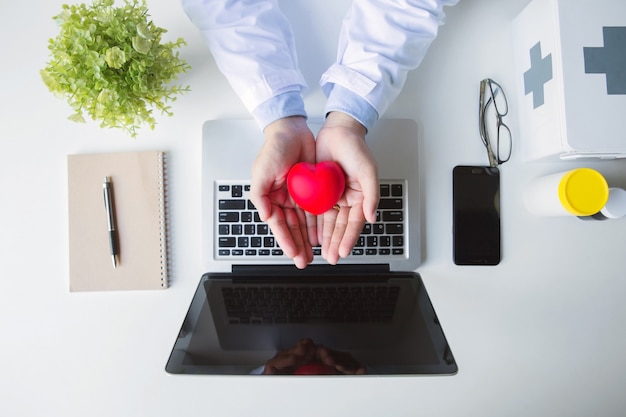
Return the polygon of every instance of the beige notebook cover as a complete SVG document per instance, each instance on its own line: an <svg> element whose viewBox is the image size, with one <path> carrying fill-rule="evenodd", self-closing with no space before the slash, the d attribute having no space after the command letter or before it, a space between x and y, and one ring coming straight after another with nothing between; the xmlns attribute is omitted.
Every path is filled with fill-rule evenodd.
<svg viewBox="0 0 626 417"><path fill-rule="evenodd" d="M166 288L168 283L167 267L165 154L160 151L68 155L69 238L70 266L70 291L138 290ZM104 204L103 184L107 175L111 182L114 214L119 244L119 255L117 267L113 267L109 243L108 220Z"/></svg>

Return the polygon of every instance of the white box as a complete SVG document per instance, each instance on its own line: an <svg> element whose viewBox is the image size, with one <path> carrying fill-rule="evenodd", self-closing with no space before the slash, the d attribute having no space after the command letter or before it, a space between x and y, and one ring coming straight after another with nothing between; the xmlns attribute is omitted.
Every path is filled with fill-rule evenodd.
<svg viewBox="0 0 626 417"><path fill-rule="evenodd" d="M549 157L559 157L563 159L590 158L626 158L626 0L532 0L513 21L515 73L519 112L519 146L523 160L534 160Z"/></svg>

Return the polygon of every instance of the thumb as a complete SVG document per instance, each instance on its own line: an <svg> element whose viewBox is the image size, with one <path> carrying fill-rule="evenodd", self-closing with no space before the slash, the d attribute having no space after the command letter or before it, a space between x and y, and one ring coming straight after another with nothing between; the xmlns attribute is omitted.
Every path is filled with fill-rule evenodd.
<svg viewBox="0 0 626 417"><path fill-rule="evenodd" d="M375 171L366 175L361 178L361 184L363 195L363 213L367 222L372 223L376 223L376 213L379 201L379 184L378 177Z"/></svg>

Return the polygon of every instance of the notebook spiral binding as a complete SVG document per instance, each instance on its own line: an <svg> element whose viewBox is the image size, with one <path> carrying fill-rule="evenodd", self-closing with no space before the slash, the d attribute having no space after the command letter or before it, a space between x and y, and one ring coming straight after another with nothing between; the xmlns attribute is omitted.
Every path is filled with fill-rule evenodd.
<svg viewBox="0 0 626 417"><path fill-rule="evenodd" d="M161 286L166 289L169 285L170 279L170 252L168 249L170 245L169 238L169 218L168 213L169 209L168 194L168 180L167 157L166 152L161 152L158 159L159 179L159 209L160 219L159 223L161 271Z"/></svg>

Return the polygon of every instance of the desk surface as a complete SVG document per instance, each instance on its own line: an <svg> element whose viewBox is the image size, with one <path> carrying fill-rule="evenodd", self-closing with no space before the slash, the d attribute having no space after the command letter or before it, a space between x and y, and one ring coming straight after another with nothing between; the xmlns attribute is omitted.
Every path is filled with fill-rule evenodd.
<svg viewBox="0 0 626 417"><path fill-rule="evenodd" d="M484 164L487 159L478 135L476 119L479 80L489 75L500 82L514 104L511 20L529 0L463 0L448 12L448 20L420 68L412 73L401 96L385 116L417 119L421 133L425 260L420 270L458 362L459 374L449 377L327 378L197 377L167 375L163 368L203 268L200 259L200 138L202 121L211 118L247 117L246 111L218 71L203 42L176 1L149 1L152 18L174 38L182 35L190 44L181 52L194 68L180 80L194 90L173 104L174 118L160 118L155 131L142 131L136 140L89 123L80 126L66 120L71 109L48 92L38 76L47 59L47 40L58 31L50 17L58 13L63 2L51 1L0 3L1 58L0 119L3 160L0 166L0 262L3 282L0 292L0 415L7 416L173 416L200 412L223 416L257 412L263 415L460 415L561 415L565 416L616 415L626 407L624 395L626 296L626 219L607 222L583 222L576 219L532 217L524 208L521 195L526 181L538 175L577 166L582 163L560 162L522 163L515 148L512 160L502 167L503 261L498 267L456 267L451 260L451 173L455 164ZM67 183L66 156L70 153L156 149L170 152L170 199L173 283L166 292L68 293ZM311 89L305 99L311 116L320 117L324 99L316 84L320 74L335 56L335 35L350 0L315 2L283 0L287 14L293 16L301 52L301 62ZM620 161L586 164L600 168L614 184L625 186L626 164ZM508 119L515 136L516 120L514 112Z"/></svg>

